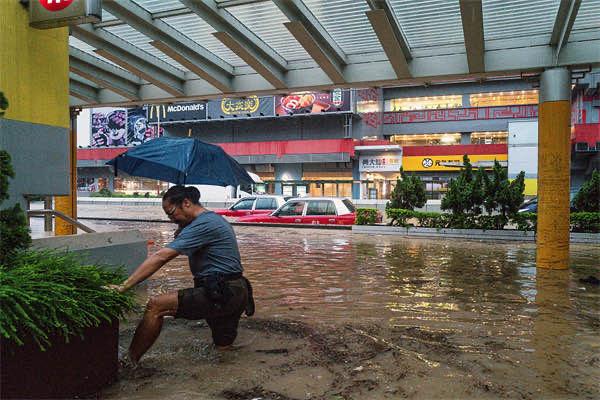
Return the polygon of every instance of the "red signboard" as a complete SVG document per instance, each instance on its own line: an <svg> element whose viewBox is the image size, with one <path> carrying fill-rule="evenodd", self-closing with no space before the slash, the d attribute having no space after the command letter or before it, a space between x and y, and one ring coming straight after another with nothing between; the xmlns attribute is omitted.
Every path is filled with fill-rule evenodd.
<svg viewBox="0 0 600 400"><path fill-rule="evenodd" d="M520 105L516 106L488 107L447 109L394 112L388 112L384 113L384 124L394 124L413 123L476 120L504 119L523 118L537 118L538 114L538 109L537 105Z"/></svg>
<svg viewBox="0 0 600 400"><path fill-rule="evenodd" d="M73 0L38 0L41 5L46 9L53 12L59 11L64 9L68 7L68 6L72 4Z"/></svg>

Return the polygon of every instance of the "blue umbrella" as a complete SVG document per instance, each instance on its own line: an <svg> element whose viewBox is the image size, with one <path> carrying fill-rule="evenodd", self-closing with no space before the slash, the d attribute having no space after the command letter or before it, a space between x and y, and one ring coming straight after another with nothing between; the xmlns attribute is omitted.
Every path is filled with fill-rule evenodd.
<svg viewBox="0 0 600 400"><path fill-rule="evenodd" d="M254 181L242 167L220 147L191 138L162 137L150 141L131 149L109 161L105 164L112 165L117 170L125 172L130 175L156 179L176 184L196 184L226 186L236 186L242 183L253 183Z"/></svg>

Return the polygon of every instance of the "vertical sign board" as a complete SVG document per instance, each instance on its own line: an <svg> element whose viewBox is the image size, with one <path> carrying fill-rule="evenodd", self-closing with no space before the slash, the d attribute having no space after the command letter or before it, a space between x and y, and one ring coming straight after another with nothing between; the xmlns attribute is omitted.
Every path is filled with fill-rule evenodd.
<svg viewBox="0 0 600 400"><path fill-rule="evenodd" d="M79 24L96 22L100 22L102 13L101 0L29 0L30 16L30 26L36 28L43 29L47 29Z"/></svg>

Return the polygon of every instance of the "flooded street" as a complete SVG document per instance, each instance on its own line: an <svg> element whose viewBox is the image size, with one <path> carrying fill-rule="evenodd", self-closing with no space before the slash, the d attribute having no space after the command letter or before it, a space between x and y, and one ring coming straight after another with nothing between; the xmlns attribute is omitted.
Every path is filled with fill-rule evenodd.
<svg viewBox="0 0 600 400"><path fill-rule="evenodd" d="M358 235L348 231L235 226L246 275L253 283L257 309L255 316L241 321L237 351L218 355L211 347L210 335L204 322L168 320L156 346L143 358L143 370L122 374L119 381L104 391L100 397L113 399L132 398L322 399L437 398L597 398L600 392L600 288L579 281L589 276L599 274L600 247L591 245L571 245L571 271L538 271L536 276L534 244L500 243ZM141 303L150 295L192 286L186 258L179 257L153 276L146 287L138 288ZM100 222L89 223L97 230L140 229L153 244L151 251L171 241L174 225L158 223ZM128 346L138 315L122 324L121 345Z"/></svg>

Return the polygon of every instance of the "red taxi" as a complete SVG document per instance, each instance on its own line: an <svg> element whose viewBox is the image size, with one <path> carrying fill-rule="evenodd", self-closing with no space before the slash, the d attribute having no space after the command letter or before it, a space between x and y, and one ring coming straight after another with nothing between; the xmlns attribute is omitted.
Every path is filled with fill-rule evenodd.
<svg viewBox="0 0 600 400"><path fill-rule="evenodd" d="M216 213L225 216L232 217L236 217L256 215L270 214L284 204L286 200L283 196L271 195L256 195L242 198L227 209L218 209L213 211Z"/></svg>
<svg viewBox="0 0 600 400"><path fill-rule="evenodd" d="M353 225L355 220L355 207L349 199L345 199L325 197L305 197L303 198L294 198L289 200L275 212L265 215L246 216L238 218L235 222L260 223L304 224L331 225Z"/></svg>

